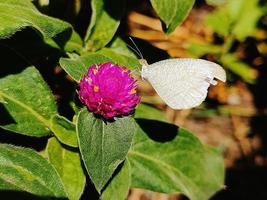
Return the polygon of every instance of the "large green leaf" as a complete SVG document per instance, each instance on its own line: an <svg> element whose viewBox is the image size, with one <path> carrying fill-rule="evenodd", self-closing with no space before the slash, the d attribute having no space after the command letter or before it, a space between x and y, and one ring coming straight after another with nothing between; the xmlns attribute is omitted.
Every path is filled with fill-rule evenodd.
<svg viewBox="0 0 267 200"><path fill-rule="evenodd" d="M144 120L138 120L139 127L134 139L134 144L128 154L128 157L131 164L132 176L132 187L144 188L154 191L165 193L170 193L181 192L193 200L204 200L208 199L217 191L224 187L224 164L222 156L216 151L202 145L197 138L187 131L176 126L158 121Z"/></svg>
<svg viewBox="0 0 267 200"><path fill-rule="evenodd" d="M91 20L85 39L86 44L86 48L90 50L91 51L95 51L103 47L110 42L114 35L120 23L120 19L122 16L124 12L125 1L123 0L115 0L111 1L105 0L92 0L91 3L92 11L92 15Z"/></svg>
<svg viewBox="0 0 267 200"><path fill-rule="evenodd" d="M12 119L7 122L0 122L1 127L15 132L31 136L41 137L49 134L50 132L49 128L50 124L49 119L57 113L57 109L55 101L53 96L50 90L45 82L42 78L38 71L33 67L29 67L24 70L20 74L10 75L0 79L0 97L4 99L5 103L3 105L10 115Z"/></svg>
<svg viewBox="0 0 267 200"><path fill-rule="evenodd" d="M127 68L135 70L139 68L137 67L141 65L140 64L137 58L123 54L122 54L117 51L117 52L109 48L102 48L100 51L96 52L96 53L107 57L115 63L120 65L121 66L126 66Z"/></svg>
<svg viewBox="0 0 267 200"><path fill-rule="evenodd" d="M0 0L0 25L1 23L0 32L0 38L5 38L9 37L16 32L26 27L30 27L34 29L45 38L53 37L58 34L68 29L71 30L71 26L67 23L57 19L43 15L36 9L34 7L28 0Z"/></svg>
<svg viewBox="0 0 267 200"><path fill-rule="evenodd" d="M111 177L118 165L124 160L131 145L135 130L135 120L131 117L125 117L116 119L114 122L106 122L106 123L102 120L97 118L91 113L86 110L88 109L83 109L79 114L77 123L78 141L82 157L88 173L98 192L101 192L102 189L106 184Z"/></svg>
<svg viewBox="0 0 267 200"><path fill-rule="evenodd" d="M58 115L56 115L52 117L50 123L50 128L51 130L60 142L66 145L73 147L78 147L76 131L76 127L75 124L74 124L62 116Z"/></svg>
<svg viewBox="0 0 267 200"><path fill-rule="evenodd" d="M118 64L121 66L125 66L130 69L136 69L136 68L139 64L138 60L136 58L117 53L116 52L112 50L107 48L104 48L99 51L95 53L91 53L83 54L83 55L79 57L67 58L61 58L60 60L60 64L63 69L76 81L78 82L87 71L90 66L94 64L100 64L108 61L112 61L113 63Z"/></svg>
<svg viewBox="0 0 267 200"><path fill-rule="evenodd" d="M184 20L192 8L193 5L195 1L193 0L150 0L153 7L159 16L162 21L163 21L166 27L166 33L170 33L174 31L177 26Z"/></svg>
<svg viewBox="0 0 267 200"><path fill-rule="evenodd" d="M66 195L60 178L55 170L48 162L48 161L41 156L36 152L30 149L4 144L0 144L0 190L17 191L21 191L42 197L53 198L62 198L66 197Z"/></svg>
<svg viewBox="0 0 267 200"><path fill-rule="evenodd" d="M55 168L57 171L63 183L64 187L69 199L72 200L79 200L84 188L86 180L81 163L79 152L75 152L65 148L58 142L56 138L55 139L54 137L49 139L46 150L48 155L49 160Z"/></svg>
<svg viewBox="0 0 267 200"><path fill-rule="evenodd" d="M99 19L102 13L102 10L104 5L104 1L102 0L91 0L91 5L92 13L89 26L88 27L85 37L85 41L87 41L92 33L93 29L93 28L96 24L97 19Z"/></svg>
<svg viewBox="0 0 267 200"><path fill-rule="evenodd" d="M131 180L131 174L129 161L126 159L122 167L118 173L114 176L108 185L105 189L103 193L100 198L102 200L125 200L128 194L130 188Z"/></svg>
<svg viewBox="0 0 267 200"><path fill-rule="evenodd" d="M100 64L107 61L110 61L110 59L102 55L98 55L98 54L93 53L91 54L85 54L79 57L69 58L61 58L59 62L61 66L74 80L78 82L83 76L91 65L96 64Z"/></svg>

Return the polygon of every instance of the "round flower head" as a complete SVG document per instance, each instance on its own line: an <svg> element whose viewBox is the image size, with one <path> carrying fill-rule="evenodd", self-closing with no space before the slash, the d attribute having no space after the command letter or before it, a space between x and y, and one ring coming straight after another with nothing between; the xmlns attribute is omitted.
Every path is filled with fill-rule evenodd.
<svg viewBox="0 0 267 200"><path fill-rule="evenodd" d="M124 67L120 67L110 62L108 62L98 65L94 65L90 66L87 72L80 81L78 94L80 99L82 103L86 105L88 109L96 114L102 115L106 119L127 114L131 112L136 105L140 102L140 97L136 93L136 81L130 75L130 70L128 70Z"/></svg>

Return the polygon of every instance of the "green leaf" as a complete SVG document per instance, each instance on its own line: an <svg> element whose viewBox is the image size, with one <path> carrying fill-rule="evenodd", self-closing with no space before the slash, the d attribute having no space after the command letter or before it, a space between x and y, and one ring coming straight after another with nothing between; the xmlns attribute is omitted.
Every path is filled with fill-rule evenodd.
<svg viewBox="0 0 267 200"><path fill-rule="evenodd" d="M257 24L260 18L264 13L261 8L259 4L259 0L249 0L251 1L242 0L240 7L239 13L236 18L236 22L232 32L236 37L238 40L243 41L249 36L253 35L254 31L256 30Z"/></svg>
<svg viewBox="0 0 267 200"><path fill-rule="evenodd" d="M102 120L94 117L93 114L88 112L87 109L84 109L79 113L77 125L78 139L79 146L84 163L88 173L98 192L100 193L102 189L106 184L119 164L124 160L131 145L135 130L135 120L131 117L125 117L116 119L116 121L112 122L106 122L106 123Z"/></svg>
<svg viewBox="0 0 267 200"><path fill-rule="evenodd" d="M74 80L78 82L83 76L87 71L90 66L96 64L100 64L108 61L112 61L113 63L118 64L121 66L125 66L128 68L132 69L136 69L136 67L140 65L138 60L135 58L116 53L110 49L106 48L104 48L99 51L95 53L86 53L79 57L69 58L61 58L59 62L61 66Z"/></svg>
<svg viewBox="0 0 267 200"><path fill-rule="evenodd" d="M243 41L249 36L253 35L254 31L256 30L257 24L261 16L263 16L264 12L261 8L259 4L259 0L253 0L249 1L243 0L239 0L231 1L233 0L228 0L226 4L218 9L218 10L207 16L207 21L208 25L212 27L216 32L223 36L228 36L231 32L238 40Z"/></svg>
<svg viewBox="0 0 267 200"><path fill-rule="evenodd" d="M75 152L65 148L58 142L56 138L55 139L54 137L49 139L46 150L49 160L53 166L54 166L60 177L63 183L64 187L69 199L72 200L79 200L84 188L86 181L85 175L83 171L79 154L79 152Z"/></svg>
<svg viewBox="0 0 267 200"><path fill-rule="evenodd" d="M6 102L3 105L10 115L12 119L8 123L0 122L2 128L19 133L26 135L39 137L48 135L50 132L49 128L50 124L49 119L57 113L57 107L52 94L49 88L37 70L33 67L29 67L24 70L20 74L10 75L0 79L0 97Z"/></svg>
<svg viewBox="0 0 267 200"><path fill-rule="evenodd" d="M83 51L83 42L78 33L73 30L71 37L67 42L65 46L64 47L64 51L67 52L72 52L74 51L80 53Z"/></svg>
<svg viewBox="0 0 267 200"><path fill-rule="evenodd" d="M192 8L195 1L193 0L150 0L153 7L159 16L160 18L164 23L166 27L166 33L170 33L174 31L177 26L186 18Z"/></svg>
<svg viewBox="0 0 267 200"><path fill-rule="evenodd" d="M206 3L213 6L218 6L222 5L226 3L226 0L206 0Z"/></svg>
<svg viewBox="0 0 267 200"><path fill-rule="evenodd" d="M74 80L78 82L83 76L87 71L90 66L94 64L100 64L104 62L110 61L110 59L102 55L93 53L91 54L85 54L79 57L75 58L60 58L60 60L59 62L61 66Z"/></svg>
<svg viewBox="0 0 267 200"><path fill-rule="evenodd" d="M32 2L32 0L9 0L3 1L4 0L0 1L0 2L4 1L2 2L8 2L10 4L17 4L17 5L30 8L34 10L38 10L37 9Z"/></svg>
<svg viewBox="0 0 267 200"><path fill-rule="evenodd" d="M111 1L99 0L92 0L91 3L92 11L92 15L91 20L85 39L87 49L91 51L95 51L102 48L103 47L110 42L113 37L115 34L120 23L120 19L122 16L124 12L125 2L124 0L115 0Z"/></svg>
<svg viewBox="0 0 267 200"><path fill-rule="evenodd" d="M148 105L149 104L139 103L136 108L134 117L136 118L140 118L147 119L156 120L165 122L169 121L166 118L165 114L161 111L152 106Z"/></svg>
<svg viewBox="0 0 267 200"><path fill-rule="evenodd" d="M0 30L0 38L6 38L11 36L16 32L21 30L27 27L30 27L34 29L41 35L45 38L53 37L62 32L67 30L71 31L71 26L67 23L62 21L42 14L36 9L34 7L28 0L24 1L18 0L0 0L0 21L1 25Z"/></svg>
<svg viewBox="0 0 267 200"><path fill-rule="evenodd" d="M64 47L64 52L76 52L80 54L81 53L84 51L83 46L83 42L78 34L78 33L73 30L70 39L65 43L63 49ZM57 44L55 40L51 38L49 38L45 40L45 43L49 45L54 48L61 50L63 48L58 44Z"/></svg>
<svg viewBox="0 0 267 200"><path fill-rule="evenodd" d="M3 99L0 95L0 103L6 103L4 99L4 97Z"/></svg>
<svg viewBox="0 0 267 200"><path fill-rule="evenodd" d="M130 57L137 58L135 54L128 48L126 43L119 37L117 37L112 43L109 48L118 54L119 54Z"/></svg>
<svg viewBox="0 0 267 200"><path fill-rule="evenodd" d="M118 53L118 51L116 52L109 48L102 48L102 49L96 52L96 53L104 56L109 58L115 63L121 66L125 66L130 69L135 70L137 70L140 65L140 64L137 58L123 54Z"/></svg>
<svg viewBox="0 0 267 200"><path fill-rule="evenodd" d="M78 147L76 131L76 127L75 124L74 124L67 119L62 116L58 115L54 115L51 119L50 123L50 128L51 130L60 142L66 145L73 147Z"/></svg>
<svg viewBox="0 0 267 200"><path fill-rule="evenodd" d="M130 188L131 180L131 174L129 161L126 159L122 167L118 173L113 177L111 181L106 188L100 198L102 200L124 200L126 199Z"/></svg>
<svg viewBox="0 0 267 200"><path fill-rule="evenodd" d="M245 82L253 84L254 83L255 83L257 77L257 73L252 67L245 63L239 60L235 55L231 54L225 54L221 57L221 61L223 65L235 74L241 77Z"/></svg>
<svg viewBox="0 0 267 200"><path fill-rule="evenodd" d="M134 143L128 154L128 158L131 164L132 178L132 183L131 187L135 187L147 189L158 192L167 193L171 193L180 192L184 194L192 200L204 200L208 199L217 191L224 187L224 164L223 157L216 151L202 145L198 139L189 132L174 125L169 124L157 121L147 120L138 120L139 127L134 139Z"/></svg>
<svg viewBox="0 0 267 200"><path fill-rule="evenodd" d="M104 4L104 1L102 0L91 0L91 5L92 13L89 26L88 27L85 38L84 40L87 41L92 33L93 29L93 28L96 24L97 19L99 19L102 13L103 8Z"/></svg>
<svg viewBox="0 0 267 200"><path fill-rule="evenodd" d="M220 7L220 9L216 10L208 15L207 16L206 21L207 25L211 27L214 31L220 35L225 37L229 35L230 33L231 28L231 24L232 22L227 9L224 7Z"/></svg>
<svg viewBox="0 0 267 200"><path fill-rule="evenodd" d="M65 198L66 196L61 180L54 168L50 164L50 163L36 152L30 149L4 144L0 144L0 190L23 191L31 194L49 198Z"/></svg>

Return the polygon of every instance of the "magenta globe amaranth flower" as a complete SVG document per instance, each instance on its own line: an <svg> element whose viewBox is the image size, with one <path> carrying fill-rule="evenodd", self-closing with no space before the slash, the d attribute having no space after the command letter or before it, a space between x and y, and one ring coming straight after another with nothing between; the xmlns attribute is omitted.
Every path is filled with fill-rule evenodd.
<svg viewBox="0 0 267 200"><path fill-rule="evenodd" d="M140 101L140 97L137 95L136 90L137 89L136 80L130 76L130 70L128 70L124 67L122 67L115 65L111 62L107 62L99 65L94 65L90 66L87 72L80 81L78 94L80 99L82 103L86 105L89 110L96 114L102 115L105 119L112 118L118 116L125 115L131 112L134 108Z"/></svg>

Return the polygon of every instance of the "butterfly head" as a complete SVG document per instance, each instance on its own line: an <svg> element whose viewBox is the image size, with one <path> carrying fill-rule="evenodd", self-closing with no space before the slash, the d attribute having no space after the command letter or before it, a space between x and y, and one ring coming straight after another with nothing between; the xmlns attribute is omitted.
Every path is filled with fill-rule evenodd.
<svg viewBox="0 0 267 200"><path fill-rule="evenodd" d="M142 67L141 74L142 79L146 78L147 69L148 65L147 61L144 59L139 59L139 62Z"/></svg>

